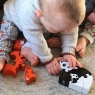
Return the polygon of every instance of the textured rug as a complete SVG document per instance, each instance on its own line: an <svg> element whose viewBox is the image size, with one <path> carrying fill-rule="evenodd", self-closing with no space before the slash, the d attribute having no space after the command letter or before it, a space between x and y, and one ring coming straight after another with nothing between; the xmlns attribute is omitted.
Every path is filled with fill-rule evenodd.
<svg viewBox="0 0 95 95"><path fill-rule="evenodd" d="M47 72L46 68L44 66L40 66L40 65L36 67L33 67L35 73L37 77L37 78L36 82L34 82L27 86L24 79L24 73L23 71L19 71L17 74L17 77L15 78L11 76L4 76L1 71L0 76L0 95L85 95L83 94L78 92L70 89L59 84L58 81L58 76L49 75ZM85 56L83 58L79 58L78 56L78 60L83 64L84 68L88 69L93 75L94 79L92 86L88 94L89 95L95 95L95 42L93 45L89 45L87 48L87 50ZM58 56L60 55L61 50L59 49L52 49L52 51L53 55L57 57ZM0 20L2 16L1 14L4 13L0 11Z"/></svg>
<svg viewBox="0 0 95 95"><path fill-rule="evenodd" d="M40 66L40 65L36 67L33 67L35 73L37 77L37 78L36 82L34 82L27 86L24 79L24 73L23 71L19 71L17 74L17 77L15 78L11 76L4 76L1 72L0 75L0 95L85 95L83 94L78 92L70 89L59 84L58 81L58 76L49 75L47 72L46 68L44 66ZM93 75L94 79L92 86L88 94L89 95L94 95L95 93L95 46L94 44L89 46L88 45L87 50L85 56L82 58L78 58L78 60L82 63L84 67L90 71ZM56 56L58 56L60 54L61 50L59 49L52 49L52 53Z"/></svg>

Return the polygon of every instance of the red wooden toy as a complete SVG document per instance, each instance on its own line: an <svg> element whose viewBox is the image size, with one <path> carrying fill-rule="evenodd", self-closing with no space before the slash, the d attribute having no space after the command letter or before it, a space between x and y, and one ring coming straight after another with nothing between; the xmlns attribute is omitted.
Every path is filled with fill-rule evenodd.
<svg viewBox="0 0 95 95"><path fill-rule="evenodd" d="M25 44L25 39L21 39L23 40L19 39L15 41L14 40L13 50L16 51L20 51L22 46Z"/></svg>
<svg viewBox="0 0 95 95"><path fill-rule="evenodd" d="M25 41L26 40L19 40L21 39L14 41L13 50L15 50L10 53L10 58L14 60L15 64L15 65L10 64L12 63L7 63L4 68L3 70L3 74L6 75L13 75L11 76L16 77L16 75L20 68L24 71L25 71L25 81L28 86L31 82L35 82L36 80L36 75L34 73L32 68L30 67L26 67L26 59L22 56L20 54L21 47L24 45Z"/></svg>
<svg viewBox="0 0 95 95"><path fill-rule="evenodd" d="M10 64L12 63L7 63L4 68L3 70L3 74L6 75L13 75L11 76L16 77L16 73L18 72L20 68L23 70L24 70L26 66L25 61L26 63L26 59L22 56L20 55L18 51L12 51L10 55L11 58L16 60L14 60L15 64L15 65Z"/></svg>
<svg viewBox="0 0 95 95"><path fill-rule="evenodd" d="M28 86L31 82L36 82L36 75L34 73L32 68L31 67L27 67L26 69L25 67L25 81Z"/></svg>

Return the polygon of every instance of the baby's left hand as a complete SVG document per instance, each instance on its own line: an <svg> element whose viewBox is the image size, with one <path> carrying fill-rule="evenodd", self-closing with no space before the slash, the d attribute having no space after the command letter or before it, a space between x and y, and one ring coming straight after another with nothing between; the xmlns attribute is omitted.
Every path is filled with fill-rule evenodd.
<svg viewBox="0 0 95 95"><path fill-rule="evenodd" d="M65 60L69 63L70 67L73 67L71 68L76 69L76 66L80 66L78 67L82 68L82 66L80 62L72 55L65 55L63 56L64 60Z"/></svg>
<svg viewBox="0 0 95 95"><path fill-rule="evenodd" d="M95 24L95 13L91 13L88 17L87 19L93 24Z"/></svg>

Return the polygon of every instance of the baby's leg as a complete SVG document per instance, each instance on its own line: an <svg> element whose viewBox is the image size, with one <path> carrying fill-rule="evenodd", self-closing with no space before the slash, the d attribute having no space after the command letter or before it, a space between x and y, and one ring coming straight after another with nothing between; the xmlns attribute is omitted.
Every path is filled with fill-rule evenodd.
<svg viewBox="0 0 95 95"><path fill-rule="evenodd" d="M21 55L22 55L30 62L32 66L36 66L38 64L39 60L38 56L33 53L31 48L27 47L24 47L21 51Z"/></svg>
<svg viewBox="0 0 95 95"><path fill-rule="evenodd" d="M0 72L2 70L5 64L5 60L8 62L10 59L9 54L12 48L13 43L11 42L14 40L16 40L18 32L18 30L12 22L8 20L6 16L4 15L3 19L1 23L0 37Z"/></svg>
<svg viewBox="0 0 95 95"><path fill-rule="evenodd" d="M76 45L76 50L79 54L82 58L83 57L86 50L86 46L89 42L89 41L86 37L82 36L78 39L77 47Z"/></svg>
<svg viewBox="0 0 95 95"><path fill-rule="evenodd" d="M61 44L61 40L59 36L57 36L55 37L49 38L47 41L47 43L50 48L55 48L53 47L60 48L61 48L62 42Z"/></svg>
<svg viewBox="0 0 95 95"><path fill-rule="evenodd" d="M2 70L5 64L5 59L4 58L0 58L0 72Z"/></svg>

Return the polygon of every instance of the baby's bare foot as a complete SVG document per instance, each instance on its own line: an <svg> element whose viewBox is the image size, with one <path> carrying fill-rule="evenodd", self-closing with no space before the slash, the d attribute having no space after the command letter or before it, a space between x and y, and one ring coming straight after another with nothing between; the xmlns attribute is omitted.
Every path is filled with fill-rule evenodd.
<svg viewBox="0 0 95 95"><path fill-rule="evenodd" d="M60 37L51 37L53 38L49 38L47 41L47 43L50 48L55 48L53 47L60 48L61 48L61 44L62 45Z"/></svg>
<svg viewBox="0 0 95 95"><path fill-rule="evenodd" d="M5 64L5 59L4 58L0 58L0 70L1 72Z"/></svg>
<svg viewBox="0 0 95 95"><path fill-rule="evenodd" d="M88 39L87 39L84 37L80 37L78 40L77 47L76 45L76 50L79 54L82 58L83 57L85 53L86 49L86 45L89 43Z"/></svg>
<svg viewBox="0 0 95 95"><path fill-rule="evenodd" d="M38 64L39 60L38 56L37 56L34 54L33 53L31 49L31 48L26 47L21 50L21 55L22 55L30 62L32 66L36 66Z"/></svg>

